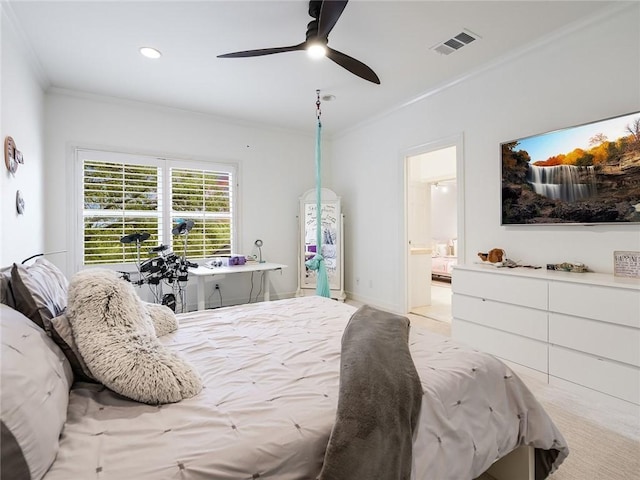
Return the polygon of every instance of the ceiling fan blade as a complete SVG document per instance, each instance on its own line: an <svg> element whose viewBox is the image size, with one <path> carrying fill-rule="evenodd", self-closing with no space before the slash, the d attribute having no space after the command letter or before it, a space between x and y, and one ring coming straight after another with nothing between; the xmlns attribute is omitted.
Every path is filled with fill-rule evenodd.
<svg viewBox="0 0 640 480"><path fill-rule="evenodd" d="M372 69L363 63L345 54L331 48L327 47L327 56L328 58L357 76L376 84L380 84L380 79Z"/></svg>
<svg viewBox="0 0 640 480"><path fill-rule="evenodd" d="M304 50L306 46L306 41L297 45L282 47L268 48L235 52L226 54L218 55L217 58L239 58L261 56L273 54L293 51Z"/></svg>
<svg viewBox="0 0 640 480"><path fill-rule="evenodd" d="M321 2L320 11L318 18L318 38L326 38L333 28L342 14L349 0L340 1L334 0L326 0Z"/></svg>

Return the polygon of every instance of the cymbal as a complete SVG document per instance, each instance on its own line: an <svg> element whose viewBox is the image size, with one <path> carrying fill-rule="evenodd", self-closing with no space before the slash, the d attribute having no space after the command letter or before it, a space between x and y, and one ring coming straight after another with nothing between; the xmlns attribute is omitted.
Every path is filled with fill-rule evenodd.
<svg viewBox="0 0 640 480"><path fill-rule="evenodd" d="M175 235L179 235L184 234L188 232L192 229L194 225L194 221L192 220L187 220L185 221L183 220L175 226L172 230L172 234Z"/></svg>
<svg viewBox="0 0 640 480"><path fill-rule="evenodd" d="M151 236L148 232L138 232L136 233L131 234L121 237L120 242L125 244L129 243L138 242L142 242L146 240Z"/></svg>
<svg viewBox="0 0 640 480"><path fill-rule="evenodd" d="M161 244L160 246L154 247L149 250L149 252L159 252L167 250L169 247L170 246Z"/></svg>

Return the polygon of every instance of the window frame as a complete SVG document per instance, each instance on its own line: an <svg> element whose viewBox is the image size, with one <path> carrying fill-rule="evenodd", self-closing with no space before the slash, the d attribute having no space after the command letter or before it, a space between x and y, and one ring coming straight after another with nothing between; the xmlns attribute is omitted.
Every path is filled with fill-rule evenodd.
<svg viewBox="0 0 640 480"><path fill-rule="evenodd" d="M133 263L84 264L84 160L159 167L162 172L162 208L159 214L159 243L171 245L173 238L171 231L173 227L171 219L172 212L171 191L171 169L191 169L215 172L225 172L231 174L231 195L230 204L231 214L230 218L231 226L231 250L235 252L239 241L238 201L239 197L239 169L236 163L194 159L183 159L173 156L165 156L146 154L131 153L76 146L74 150L73 172L72 176L74 197L72 204L74 209L70 226L71 234L70 239L72 271L78 271L86 267L98 267L119 270L132 267ZM147 253L148 249L157 245L146 245L142 242L141 253L141 261L148 258ZM176 254L181 255L183 252L181 243L177 242L173 247ZM188 259L195 261L202 259L198 257Z"/></svg>

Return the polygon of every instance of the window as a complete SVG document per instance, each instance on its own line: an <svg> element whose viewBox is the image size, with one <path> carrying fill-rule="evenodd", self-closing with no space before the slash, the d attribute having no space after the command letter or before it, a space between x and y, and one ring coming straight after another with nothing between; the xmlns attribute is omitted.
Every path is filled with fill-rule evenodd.
<svg viewBox="0 0 640 480"><path fill-rule="evenodd" d="M186 247L186 258L202 258L214 255L231 254L232 207L232 176L230 172L176 168L171 168L171 215L175 224L182 219L189 219L194 220L194 226L189 235Z"/></svg>
<svg viewBox="0 0 640 480"><path fill-rule="evenodd" d="M137 242L122 243L121 239L134 233L149 233L148 239L141 243L140 260L147 259L151 248L161 244L170 246L177 255L185 255L190 259L202 258L231 253L234 237L234 195L235 169L232 165L211 164L79 149L77 159L82 176L80 192L82 216L81 225L81 265L135 263L138 259ZM193 228L186 234L173 235L172 231L177 224L189 220L193 221Z"/></svg>

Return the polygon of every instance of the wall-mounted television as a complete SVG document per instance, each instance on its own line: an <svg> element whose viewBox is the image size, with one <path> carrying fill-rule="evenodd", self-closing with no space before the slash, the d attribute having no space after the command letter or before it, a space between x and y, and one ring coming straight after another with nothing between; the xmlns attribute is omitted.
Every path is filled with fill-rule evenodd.
<svg viewBox="0 0 640 480"><path fill-rule="evenodd" d="M501 225L560 224L640 224L640 111L563 129L501 143L502 206Z"/></svg>

